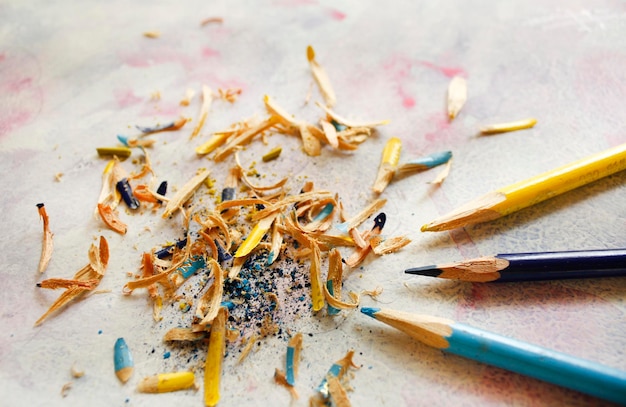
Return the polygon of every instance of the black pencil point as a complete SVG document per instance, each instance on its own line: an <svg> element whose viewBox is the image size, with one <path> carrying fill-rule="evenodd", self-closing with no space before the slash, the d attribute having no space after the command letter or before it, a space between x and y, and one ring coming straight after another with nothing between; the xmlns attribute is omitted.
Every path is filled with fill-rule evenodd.
<svg viewBox="0 0 626 407"><path fill-rule="evenodd" d="M405 273L410 274L426 276L431 277L439 277L439 276L442 272L442 270L438 269L436 265L429 265L431 266L426 266L407 269L406 268Z"/></svg>

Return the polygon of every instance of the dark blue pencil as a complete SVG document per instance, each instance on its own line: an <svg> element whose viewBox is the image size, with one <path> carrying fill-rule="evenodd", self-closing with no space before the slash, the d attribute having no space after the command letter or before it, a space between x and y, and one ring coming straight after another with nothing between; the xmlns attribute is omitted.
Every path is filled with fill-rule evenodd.
<svg viewBox="0 0 626 407"><path fill-rule="evenodd" d="M596 278L626 275L626 249L607 249L601 250L567 251L557 252L500 254L490 257L484 257L453 263L420 267L407 269L404 273L474 282L499 282L545 280L584 278Z"/></svg>

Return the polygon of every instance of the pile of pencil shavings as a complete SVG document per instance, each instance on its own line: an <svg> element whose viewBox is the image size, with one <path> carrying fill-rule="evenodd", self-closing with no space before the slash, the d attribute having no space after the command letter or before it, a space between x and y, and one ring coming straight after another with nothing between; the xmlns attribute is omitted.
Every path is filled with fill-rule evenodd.
<svg viewBox="0 0 626 407"><path fill-rule="evenodd" d="M191 119L183 118L151 127L135 126L141 134L134 138L118 135L119 146L97 148L99 156L109 159L102 172L102 187L93 213L107 227L121 235L127 234L129 228L118 210L122 202L130 209L124 215L141 214L147 209L173 221L181 214L184 233L178 240L142 254L139 273L123 286L123 294L130 295L137 290L145 290L153 305L153 320L161 322L163 306L178 303L185 325L171 328L162 339L170 344L188 342L208 345L204 376L205 404L214 406L219 400L219 381L226 342L240 349L240 364L260 339L279 333L295 338L288 324L310 310L333 316L358 306L360 293L349 292L346 297L342 292L344 267L355 268L371 253L380 256L394 252L409 244L410 240L402 236L386 238L382 233L387 218L383 210L386 199L375 199L354 216L348 216L336 192L315 189L313 181L304 183L296 194L288 190L287 177L272 185L255 185L249 178L252 172L240 164L237 151L257 139L276 134L301 137L304 152L310 156L320 155L323 145L342 150L356 150L383 121L357 123L342 117L330 109L335 102L334 93L322 68L315 60L313 50L309 47L306 54L327 105L317 104L324 111L318 126L294 118L267 95L263 100L269 116L260 120L245 120L224 131L213 133L209 140L195 148L196 154L210 158L216 165L233 156L231 167L218 196L216 187L220 182L212 178L210 169L200 167L174 195L167 194L168 182L159 178L148 153L155 147L155 140L148 136L161 132L181 131ZM43 288L67 288L65 292L36 324L81 294L95 289L104 275L109 254L106 240L101 238L99 250L95 245L89 250L90 264L76 274L75 279L48 279L38 285ZM342 383L349 365L355 367L350 353L322 380L315 403L323 403L330 398L339 406L348 403ZM208 86L203 86L200 113L189 140L200 134L208 115L214 94ZM37 208L44 223L44 235L40 268L44 270L52 254L52 238L45 209L42 204ZM289 355L284 382L295 397L294 383L299 352ZM218 97L232 104L242 90L219 90ZM160 376L152 376L140 386L140 390L160 389ZM188 106L195 92L188 90L180 105ZM265 161L278 158L279 149L263 157ZM180 388L188 388L188 375L174 380L184 382ZM343 260L339 247L352 253ZM282 383L279 369L275 381ZM374 216L373 226L365 221ZM134 165L133 169L126 168L128 161ZM334 226L340 233L329 233Z"/></svg>

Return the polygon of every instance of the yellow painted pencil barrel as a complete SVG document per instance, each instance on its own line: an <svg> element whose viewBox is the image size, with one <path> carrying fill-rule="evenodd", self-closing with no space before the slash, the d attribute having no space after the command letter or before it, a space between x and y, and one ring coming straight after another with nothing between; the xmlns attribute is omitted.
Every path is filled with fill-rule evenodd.
<svg viewBox="0 0 626 407"><path fill-rule="evenodd" d="M497 190L506 195L506 201L496 205L492 209L497 211L503 216L561 194L617 172L626 169L626 143L613 148L525 180Z"/></svg>
<svg viewBox="0 0 626 407"><path fill-rule="evenodd" d="M592 182L602 178L626 169L626 144L622 144L602 152L574 162L517 183L499 189L481 197L423 226L421 231L443 231L496 219Z"/></svg>

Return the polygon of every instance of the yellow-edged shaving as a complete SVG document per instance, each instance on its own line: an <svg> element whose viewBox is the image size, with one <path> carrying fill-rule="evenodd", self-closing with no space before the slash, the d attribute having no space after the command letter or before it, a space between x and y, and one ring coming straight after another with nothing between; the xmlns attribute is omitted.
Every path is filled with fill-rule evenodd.
<svg viewBox="0 0 626 407"><path fill-rule="evenodd" d="M538 120L532 118L522 120L485 126L480 129L480 133L484 135L489 135L519 130L526 129L534 127Z"/></svg>
<svg viewBox="0 0 626 407"><path fill-rule="evenodd" d="M274 213L260 220L253 228L246 239L241 245L235 253L234 257L242 257L248 254L256 247L267 232L278 215L278 213Z"/></svg>
<svg viewBox="0 0 626 407"><path fill-rule="evenodd" d="M195 149L196 154L200 155L204 155L208 154L212 152L225 143L228 138L231 134L223 133L214 133L208 141L202 144Z"/></svg>
<svg viewBox="0 0 626 407"><path fill-rule="evenodd" d="M310 239L310 246L311 250L310 261L311 261L310 268L310 277L313 311L317 312L323 308L325 304L324 297L322 290L323 283L322 282L320 273L321 255L320 248L314 240Z"/></svg>
<svg viewBox="0 0 626 407"><path fill-rule="evenodd" d="M377 176L373 187L373 191L378 194L382 193L386 187L391 181L395 173L399 161L402 145L402 143L400 139L396 137L392 137L387 142L383 150L380 164Z"/></svg>

